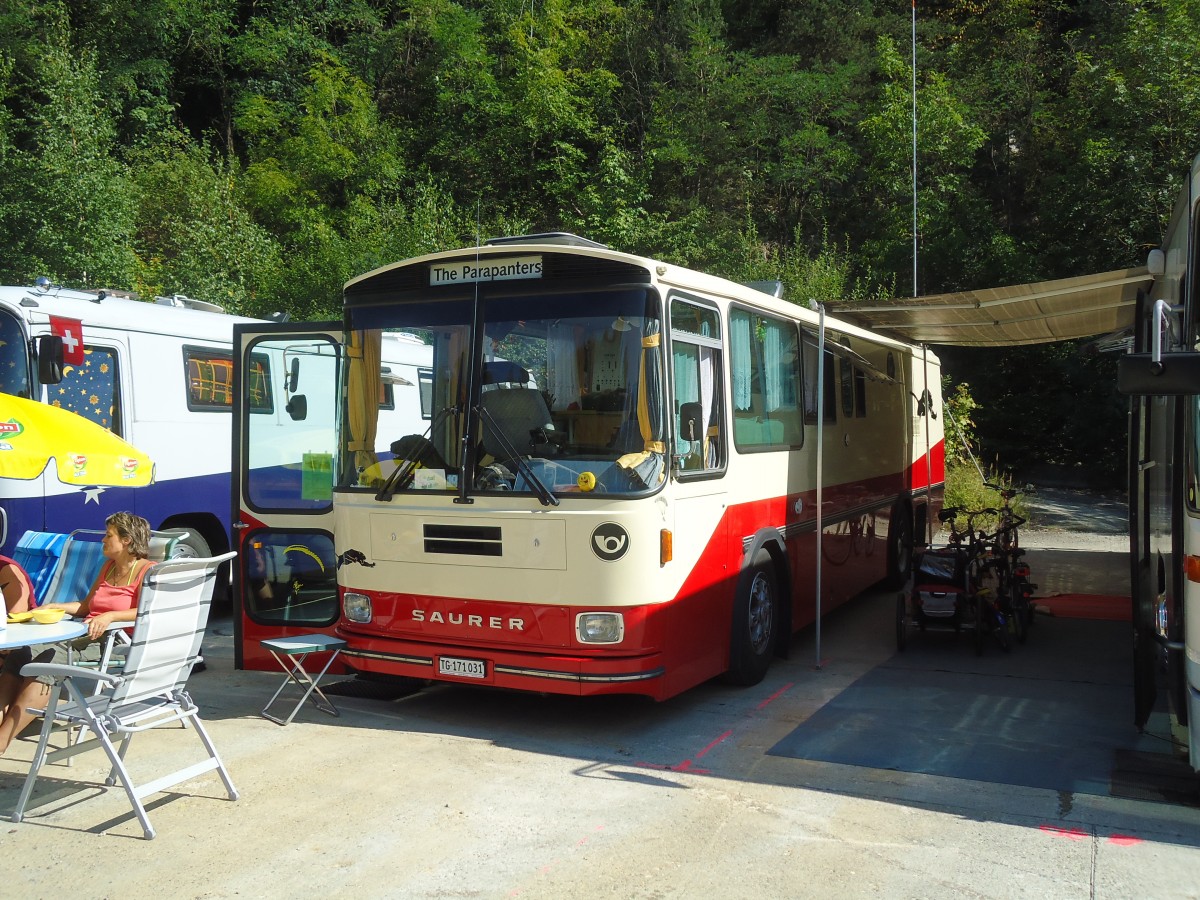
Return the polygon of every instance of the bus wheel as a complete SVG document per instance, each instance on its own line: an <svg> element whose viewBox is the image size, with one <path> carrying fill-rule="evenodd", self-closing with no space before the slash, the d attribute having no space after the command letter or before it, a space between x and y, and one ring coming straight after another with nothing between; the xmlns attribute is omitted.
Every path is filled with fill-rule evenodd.
<svg viewBox="0 0 1200 900"><path fill-rule="evenodd" d="M911 573L913 556L913 526L911 517L907 506L900 504L893 510L888 529L886 588L897 589L904 585Z"/></svg>
<svg viewBox="0 0 1200 900"><path fill-rule="evenodd" d="M173 528L166 531L182 535L175 544L170 555L170 559L210 558L212 554L210 547L202 535L197 530L186 528Z"/></svg>
<svg viewBox="0 0 1200 900"><path fill-rule="evenodd" d="M729 683L746 686L757 684L763 679L769 667L775 646L779 620L779 601L777 581L773 564L768 553L760 552L751 568L744 572L735 602L731 646L731 666L725 677Z"/></svg>
<svg viewBox="0 0 1200 900"><path fill-rule="evenodd" d="M172 528L164 530L182 535L172 549L170 559L186 559L209 558L214 555L211 548L200 532L193 528ZM230 602L230 592L228 574L228 562L222 565L216 581L212 600L214 607L222 607Z"/></svg>

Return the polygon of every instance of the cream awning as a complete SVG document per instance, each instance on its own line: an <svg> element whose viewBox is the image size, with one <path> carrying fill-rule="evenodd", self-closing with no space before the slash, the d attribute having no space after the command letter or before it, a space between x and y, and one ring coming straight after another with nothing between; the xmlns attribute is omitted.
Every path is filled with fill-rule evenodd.
<svg viewBox="0 0 1200 900"><path fill-rule="evenodd" d="M1148 290L1153 280L1145 266L1037 283L904 299L882 306L865 306L847 302L834 302L827 305L835 315L874 329L886 331L912 343L970 346L1003 346L1033 344L1090 337L1122 331L1132 326L1138 289Z"/></svg>

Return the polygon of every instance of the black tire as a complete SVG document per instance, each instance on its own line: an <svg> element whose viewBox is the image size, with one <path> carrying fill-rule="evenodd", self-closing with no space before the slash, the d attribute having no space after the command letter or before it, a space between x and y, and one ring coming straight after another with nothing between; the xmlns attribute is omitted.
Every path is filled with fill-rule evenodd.
<svg viewBox="0 0 1200 900"><path fill-rule="evenodd" d="M888 529L887 548L887 573L884 587L895 589L902 587L911 575L914 549L912 517L907 506L902 504L893 509Z"/></svg>
<svg viewBox="0 0 1200 900"><path fill-rule="evenodd" d="M1015 579L1018 589L1021 593L1024 616L1025 627L1027 634L1034 624L1036 611L1033 597L1033 587L1025 577L1022 576Z"/></svg>
<svg viewBox="0 0 1200 900"><path fill-rule="evenodd" d="M1026 643L1028 632L1027 628L1028 622L1028 604L1023 591L1022 579L1013 577L1010 582L1010 616L1012 623L1012 628L1018 642L1022 644Z"/></svg>
<svg viewBox="0 0 1200 900"><path fill-rule="evenodd" d="M181 528L174 528L165 530L182 535L173 548L169 558L174 559L208 558L213 555L210 546L202 535L193 529Z"/></svg>
<svg viewBox="0 0 1200 900"><path fill-rule="evenodd" d="M778 582L772 560L767 552L760 552L751 567L742 574L734 604L731 640L731 665L724 678L728 683L750 687L761 682L769 668L775 650L780 619Z"/></svg>
<svg viewBox="0 0 1200 900"><path fill-rule="evenodd" d="M989 603L987 607L987 619L990 629L995 635L1002 649L1006 653L1010 651L1009 628L1008 620L997 607Z"/></svg>
<svg viewBox="0 0 1200 900"><path fill-rule="evenodd" d="M169 528L164 531L178 533L182 536L172 549L169 559L188 559L209 558L214 555L207 541L199 531L191 528ZM214 607L222 608L230 603L231 597L229 582L230 562L222 563L217 576L212 601Z"/></svg>
<svg viewBox="0 0 1200 900"><path fill-rule="evenodd" d="M903 652L906 646L908 622L907 621L907 613L906 596L902 593L897 595L896 606L896 641L898 651Z"/></svg>
<svg viewBox="0 0 1200 900"><path fill-rule="evenodd" d="M985 609L986 605L983 599L977 594L972 596L974 618L973 629L973 641L975 654L980 657L983 653L985 633Z"/></svg>

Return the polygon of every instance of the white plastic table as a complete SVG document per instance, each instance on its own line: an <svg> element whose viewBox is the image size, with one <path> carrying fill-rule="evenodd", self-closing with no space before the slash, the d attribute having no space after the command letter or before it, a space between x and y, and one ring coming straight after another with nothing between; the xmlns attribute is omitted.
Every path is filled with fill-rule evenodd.
<svg viewBox="0 0 1200 900"><path fill-rule="evenodd" d="M55 624L40 624L32 621L18 624L8 623L4 632L0 632L0 651L41 644L58 643L84 636L87 632L87 625L82 621L66 617Z"/></svg>
<svg viewBox="0 0 1200 900"><path fill-rule="evenodd" d="M315 705L321 711L334 716L340 716L340 712L319 688L318 683L329 669L339 654L347 645L346 641L326 634L314 633L262 640L260 644L271 653L287 674L283 682L261 712L262 716L281 725L288 725L310 697ZM282 719L268 712L285 688L292 682L306 689L287 719ZM314 678L304 668L304 662L308 655L315 652L332 652L322 670Z"/></svg>

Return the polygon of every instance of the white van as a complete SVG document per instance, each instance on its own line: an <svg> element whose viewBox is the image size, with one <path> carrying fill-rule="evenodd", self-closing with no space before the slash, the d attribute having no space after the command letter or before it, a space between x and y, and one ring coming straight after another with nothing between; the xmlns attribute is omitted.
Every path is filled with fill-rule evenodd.
<svg viewBox="0 0 1200 900"><path fill-rule="evenodd" d="M230 455L234 362L231 350L233 324L261 321L225 314L220 307L178 295L146 302L103 291L90 292L58 288L41 279L34 288L0 286L0 392L56 404L103 425L149 455L155 465L155 483L141 488L103 488L62 484L51 466L35 481L0 480L0 552L8 556L26 530L68 532L78 528L102 529L105 518L116 510L129 510L146 518L154 529L187 529L179 549L183 555L211 556L230 550ZM427 408L430 351L418 338L390 334L382 350L383 400L388 414L413 424L406 430L421 429L422 410ZM265 352L256 356L246 381L250 407L259 415L302 421L305 392L334 392L336 381L313 379L298 386L288 377L301 368L291 360ZM380 429L379 442L385 449L392 429Z"/></svg>

